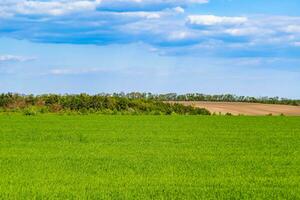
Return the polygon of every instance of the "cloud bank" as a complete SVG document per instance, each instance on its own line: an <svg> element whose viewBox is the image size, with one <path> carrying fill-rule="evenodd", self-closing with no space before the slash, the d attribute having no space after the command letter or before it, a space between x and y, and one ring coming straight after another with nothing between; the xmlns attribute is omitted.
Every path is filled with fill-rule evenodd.
<svg viewBox="0 0 300 200"><path fill-rule="evenodd" d="M255 15L251 16L226 16L190 14L184 11L190 6L208 3L208 0L27 0L1 0L0 5L0 36L46 43L94 44L99 45L136 43L145 43L162 55L188 55L207 56L212 55L236 57L269 56L296 57L300 55L300 17Z"/></svg>

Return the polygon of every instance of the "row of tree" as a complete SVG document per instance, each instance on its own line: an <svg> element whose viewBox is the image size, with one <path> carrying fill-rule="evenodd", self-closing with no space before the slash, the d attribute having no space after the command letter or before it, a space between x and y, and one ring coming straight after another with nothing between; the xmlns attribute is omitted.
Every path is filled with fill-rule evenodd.
<svg viewBox="0 0 300 200"><path fill-rule="evenodd" d="M300 106L300 100L287 99L276 97L261 97L257 98L253 97L230 95L231 94L219 95L208 95L197 93L179 95L175 93L163 94L159 94L132 92L132 93L115 93L111 94L103 93L96 95L81 94L77 95L59 95L55 94L35 95L24 95L12 93L0 94L0 109L4 111L32 110L37 110L43 112L64 112L68 111L75 112L89 112L112 113L145 114L170 114L174 113L178 114L203 115L211 114L206 109L196 108L190 106L186 106L176 103L165 103L171 101L207 101L230 102L248 102L257 103L280 104Z"/></svg>
<svg viewBox="0 0 300 200"><path fill-rule="evenodd" d="M91 113L114 114L122 113L123 114L159 114L168 115L172 114L189 115L210 115L210 112L205 109L199 108L195 108L191 106L185 106L177 103L173 104L160 101L155 98L148 98L132 94L133 96L129 95L111 94L113 95L106 94L90 95L86 94L72 95L63 95L51 94L34 96L36 95L24 95L9 93L5 94L0 94L0 108L4 111L23 111L27 114L33 114L36 112L70 112Z"/></svg>
<svg viewBox="0 0 300 200"><path fill-rule="evenodd" d="M277 97L259 97L239 96L230 94L212 95L207 95L199 93L178 94L174 93L163 94L141 93L136 92L132 93L126 93L128 94L122 93L106 94L102 94L100 95L109 96L113 96L130 98L135 99L149 99L163 101L203 101L226 102L242 102L257 103L274 104L293 105L297 106L300 105L300 99L296 100L296 99L281 98Z"/></svg>

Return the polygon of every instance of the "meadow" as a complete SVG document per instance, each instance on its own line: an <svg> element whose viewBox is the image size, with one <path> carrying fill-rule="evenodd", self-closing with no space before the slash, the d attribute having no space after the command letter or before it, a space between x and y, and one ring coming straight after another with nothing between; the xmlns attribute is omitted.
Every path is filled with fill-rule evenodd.
<svg viewBox="0 0 300 200"><path fill-rule="evenodd" d="M26 116L19 114L0 114L0 199L300 199L300 117L276 117L266 116L262 117L230 116L162 116L78 115L71 116L54 114L44 114L33 116Z"/></svg>

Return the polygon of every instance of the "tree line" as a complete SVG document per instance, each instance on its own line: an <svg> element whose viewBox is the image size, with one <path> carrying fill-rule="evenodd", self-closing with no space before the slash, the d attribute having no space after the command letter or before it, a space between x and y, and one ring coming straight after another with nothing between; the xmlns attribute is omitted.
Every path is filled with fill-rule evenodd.
<svg viewBox="0 0 300 200"><path fill-rule="evenodd" d="M143 97L133 93L125 95L121 94L106 94L90 95L86 94L70 95L44 94L46 95L24 95L12 93L7 93L5 94L0 94L0 109L4 112L22 112L27 115L33 115L39 113L45 113L49 112L58 113L81 113L83 114L88 113L111 114L142 114L165 115L177 114L180 115L211 115L208 110L201 108L196 108L191 106L187 106L177 103L166 103L155 98L151 98Z"/></svg>
<svg viewBox="0 0 300 200"><path fill-rule="evenodd" d="M230 94L212 95L208 95L200 93L177 94L176 93L160 94L144 93L134 92L132 93L115 93L111 95L113 96L123 97L137 99L141 98L146 99L150 99L162 101L202 101L225 102L241 102L254 103L275 104L290 105L299 106L300 104L300 99L292 99L276 97L261 97L239 96ZM109 95L111 94L102 94L105 95Z"/></svg>
<svg viewBox="0 0 300 200"><path fill-rule="evenodd" d="M14 93L6 93L0 94L0 111L21 111L30 114L41 112L64 112L91 113L114 114L155 114L168 115L172 114L189 115L208 115L210 114L208 110L200 108L195 108L191 106L185 106L178 103L169 103L167 102L182 101L203 101L226 102L248 102L255 103L278 104L300 106L300 100L287 99L276 97L258 97L238 96L229 94L219 95L207 95L199 93L181 94L172 93L164 94L140 93L139 92L125 93L121 92L112 94L102 93L95 95L81 94L73 95L69 94L61 95L55 94L33 95L25 95Z"/></svg>

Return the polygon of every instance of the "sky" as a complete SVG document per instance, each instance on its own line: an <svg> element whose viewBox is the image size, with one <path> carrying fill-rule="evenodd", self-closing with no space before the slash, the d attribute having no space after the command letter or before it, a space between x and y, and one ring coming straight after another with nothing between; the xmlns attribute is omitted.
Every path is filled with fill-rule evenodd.
<svg viewBox="0 0 300 200"><path fill-rule="evenodd" d="M0 0L0 92L16 92L24 94L59 93L75 93L130 92L134 91L158 93L186 93L195 92L209 94L222 94L226 93L249 96L276 96L288 98L300 98L300 0L277 0Z"/></svg>

